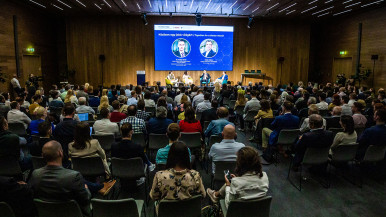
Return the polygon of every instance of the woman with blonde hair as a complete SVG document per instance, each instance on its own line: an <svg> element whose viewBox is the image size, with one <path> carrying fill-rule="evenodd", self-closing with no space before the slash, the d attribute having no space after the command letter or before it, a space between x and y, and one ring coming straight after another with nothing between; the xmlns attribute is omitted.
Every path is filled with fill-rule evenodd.
<svg viewBox="0 0 386 217"><path fill-rule="evenodd" d="M90 87L89 83L85 83L84 87L84 91L87 92L88 90L89 85Z"/></svg>
<svg viewBox="0 0 386 217"><path fill-rule="evenodd" d="M237 102L236 100L234 110L236 114L236 118L240 119L239 120L240 126L240 130L243 131L244 129L244 119L242 114L237 114L236 112L236 108L241 106L245 106L247 101L249 101L245 98L245 94L242 92L238 92L237 98Z"/></svg>
<svg viewBox="0 0 386 217"><path fill-rule="evenodd" d="M220 96L221 88L221 84L219 83L215 83L214 85L213 98L218 99Z"/></svg>
<svg viewBox="0 0 386 217"><path fill-rule="evenodd" d="M108 94L108 89L103 89L102 92L102 96L107 96Z"/></svg>
<svg viewBox="0 0 386 217"><path fill-rule="evenodd" d="M111 113L113 110L113 108L110 104L109 106L109 101L107 95L103 95L100 100L100 105L99 105L97 110L98 114L100 112L102 108L107 108Z"/></svg>
<svg viewBox="0 0 386 217"><path fill-rule="evenodd" d="M67 92L67 94L65 98L64 103L70 103L78 105L78 100L76 96L74 95L74 91L71 89L70 88Z"/></svg>

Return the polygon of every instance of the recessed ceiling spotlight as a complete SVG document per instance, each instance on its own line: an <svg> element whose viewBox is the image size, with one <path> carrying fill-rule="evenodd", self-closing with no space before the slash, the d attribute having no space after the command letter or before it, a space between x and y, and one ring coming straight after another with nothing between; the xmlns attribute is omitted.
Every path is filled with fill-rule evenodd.
<svg viewBox="0 0 386 217"><path fill-rule="evenodd" d="M278 3L276 3L276 4L267 9L267 11L268 11L277 6L278 5L280 4Z"/></svg>
<svg viewBox="0 0 386 217"><path fill-rule="evenodd" d="M279 11L279 13L280 13L296 5L298 3L295 3Z"/></svg>
<svg viewBox="0 0 386 217"><path fill-rule="evenodd" d="M363 7L364 7L375 4L378 4L384 1L385 0L380 0L378 1L373 2L360 6Z"/></svg>
<svg viewBox="0 0 386 217"><path fill-rule="evenodd" d="M105 0L102 1L105 2L111 9L111 5Z"/></svg>

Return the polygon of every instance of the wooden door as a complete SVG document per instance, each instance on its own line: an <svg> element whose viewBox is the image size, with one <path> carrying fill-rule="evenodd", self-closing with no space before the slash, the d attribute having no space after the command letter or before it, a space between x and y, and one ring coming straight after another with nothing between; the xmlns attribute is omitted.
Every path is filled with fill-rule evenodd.
<svg viewBox="0 0 386 217"><path fill-rule="evenodd" d="M42 76L41 65L41 60L40 56L36 55L23 55L22 63L23 71L21 78L21 85L25 84L25 83L28 79L30 73L34 74L34 76Z"/></svg>
<svg viewBox="0 0 386 217"><path fill-rule="evenodd" d="M353 73L352 68L352 57L347 57L343 58L334 58L333 67L332 77L331 79L332 81L336 81L337 79L337 75L340 74L345 74L346 78L350 78Z"/></svg>

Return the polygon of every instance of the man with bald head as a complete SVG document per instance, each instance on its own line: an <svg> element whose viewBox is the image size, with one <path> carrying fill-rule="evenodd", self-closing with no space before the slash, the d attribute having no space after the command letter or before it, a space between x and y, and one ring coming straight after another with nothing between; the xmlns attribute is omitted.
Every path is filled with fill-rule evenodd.
<svg viewBox="0 0 386 217"><path fill-rule="evenodd" d="M87 106L87 102L86 97L79 97L78 104L79 102L79 106L76 108L76 112L79 114L82 113L95 114L94 108L93 110L90 106Z"/></svg>
<svg viewBox="0 0 386 217"><path fill-rule="evenodd" d="M340 119L342 111L342 107L338 106L335 106L332 111L332 116L328 118L326 118L326 127L327 129L332 128L341 128L340 121Z"/></svg>
<svg viewBox="0 0 386 217"><path fill-rule="evenodd" d="M233 123L229 122L227 119L229 113L228 109L224 107L221 107L217 109L217 115L219 119L215 120L212 120L207 128L204 133L206 137L210 138L211 135L220 135L223 131L224 127L229 124L233 125Z"/></svg>
<svg viewBox="0 0 386 217"><path fill-rule="evenodd" d="M222 133L223 140L219 143L217 143L213 144L209 152L209 157L213 158L212 159L212 169L213 175L215 172L215 162L218 161L236 161L236 154L238 150L245 146L244 144L235 141L236 135L237 137L235 126L231 124L228 124L224 126Z"/></svg>
<svg viewBox="0 0 386 217"><path fill-rule="evenodd" d="M60 143L53 140L44 145L42 149L42 154L47 163L45 167L40 168L33 171L30 181L31 186L34 193L34 197L46 201L64 201L75 200L79 205L85 215L90 215L90 202L91 194L84 182L82 175L78 172L73 170L63 168L62 165L63 151Z"/></svg>
<svg viewBox="0 0 386 217"><path fill-rule="evenodd" d="M297 143L294 147L295 154L294 161L294 167L295 172L303 160L303 158L307 148L311 147L318 148L329 147L332 145L334 138L333 132L324 130L323 123L323 119L320 115L316 114L309 115L309 124L311 131L302 135L299 139Z"/></svg>

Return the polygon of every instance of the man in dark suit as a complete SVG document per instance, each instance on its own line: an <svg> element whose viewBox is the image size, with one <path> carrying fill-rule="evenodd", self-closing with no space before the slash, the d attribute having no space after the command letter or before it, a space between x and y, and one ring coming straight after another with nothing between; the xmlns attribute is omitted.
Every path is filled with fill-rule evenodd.
<svg viewBox="0 0 386 217"><path fill-rule="evenodd" d="M211 103L211 108L203 111L201 117L200 122L202 126L203 130L204 128L204 122L206 121L211 122L213 120L217 120L218 118L217 112L218 102L216 99L213 99Z"/></svg>
<svg viewBox="0 0 386 217"><path fill-rule="evenodd" d="M90 202L91 194L80 173L76 171L63 168L62 165L63 151L59 142L51 141L44 145L42 151L44 159L47 161L47 165L42 168L34 170L30 180L30 184L34 193L34 197L46 201L64 201L75 200L79 205L85 215L90 216Z"/></svg>
<svg viewBox="0 0 386 217"><path fill-rule="evenodd" d="M311 131L302 135L299 139L297 143L294 147L295 152L294 163L294 169L296 170L300 165L302 161L307 148L310 147L320 148L325 147L330 147L332 144L334 139L334 135L331 131L327 131L323 129L323 119L320 115L316 114L312 114L314 115L309 116L309 126L310 124Z"/></svg>
<svg viewBox="0 0 386 217"><path fill-rule="evenodd" d="M200 77L200 84L202 87L204 82L206 85L207 85L211 78L211 77L206 71L205 69L203 73Z"/></svg>
<svg viewBox="0 0 386 217"><path fill-rule="evenodd" d="M335 106L333 109L332 114L331 112L332 116L331 117L327 117L326 120L326 129L333 128L341 128L340 122L340 118L342 110L343 109L339 106Z"/></svg>
<svg viewBox="0 0 386 217"><path fill-rule="evenodd" d="M267 148L263 155L263 158L268 162L272 162L273 148L275 148L281 130L284 129L297 129L299 126L299 118L291 113L291 111L293 107L293 103L289 102L290 101L285 101L283 104L282 108L283 112L282 115L276 117L275 119L271 124L271 129L267 128L263 128L262 145Z"/></svg>
<svg viewBox="0 0 386 217"><path fill-rule="evenodd" d="M216 52L212 50L213 43L212 40L207 40L205 44L205 52L202 53L203 56L207 58L210 58L215 56L216 54Z"/></svg>
<svg viewBox="0 0 386 217"><path fill-rule="evenodd" d="M184 40L179 40L178 43L178 50L173 52L174 54L175 55L180 58L182 58L186 57L189 53L190 52L186 52L185 49L186 45Z"/></svg>
<svg viewBox="0 0 386 217"><path fill-rule="evenodd" d="M376 125L370 128L367 128L358 139L359 147L357 152L356 159L361 160L363 159L367 149L370 145L379 146L386 146L386 111L385 107L380 109L376 110L374 114L374 120L376 123Z"/></svg>

